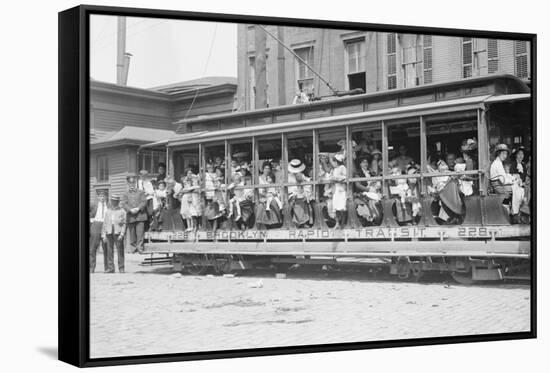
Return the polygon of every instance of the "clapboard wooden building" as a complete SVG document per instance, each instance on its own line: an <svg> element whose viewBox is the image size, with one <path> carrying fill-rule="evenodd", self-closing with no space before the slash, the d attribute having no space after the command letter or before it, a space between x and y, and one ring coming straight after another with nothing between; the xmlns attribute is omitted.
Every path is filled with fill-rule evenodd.
<svg viewBox="0 0 550 373"><path fill-rule="evenodd" d="M166 155L164 151L144 150L138 154L138 146L155 141L165 139L174 135L182 120L202 117L209 114L220 114L233 112L234 104L234 96L237 88L235 77L206 77L199 79L148 89L137 88L92 80L90 86L90 192L91 202L95 201L97 189L106 189L111 194L120 194L126 190L125 176L130 172L137 172L143 168L154 174L159 162L166 162Z"/></svg>

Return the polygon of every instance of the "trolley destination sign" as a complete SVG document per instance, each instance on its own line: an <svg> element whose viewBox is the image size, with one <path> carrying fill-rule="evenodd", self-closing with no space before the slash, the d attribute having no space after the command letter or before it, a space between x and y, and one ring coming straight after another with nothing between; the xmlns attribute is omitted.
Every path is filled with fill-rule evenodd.
<svg viewBox="0 0 550 373"><path fill-rule="evenodd" d="M373 227L342 229L338 230L330 229L247 230L243 231L231 230L206 231L190 232L181 231L167 232L149 232L147 238L151 240L174 241L242 241L295 240L353 240L357 239L374 240L411 239L493 239L523 236L529 236L529 227L515 226L473 226L441 227L407 226L405 227Z"/></svg>

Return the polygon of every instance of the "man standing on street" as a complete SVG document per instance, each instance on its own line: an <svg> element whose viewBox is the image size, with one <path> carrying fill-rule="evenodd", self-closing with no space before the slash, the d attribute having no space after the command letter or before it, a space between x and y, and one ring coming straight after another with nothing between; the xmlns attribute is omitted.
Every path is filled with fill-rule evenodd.
<svg viewBox="0 0 550 373"><path fill-rule="evenodd" d="M90 249L89 265L91 274L95 271L97 249L101 244L105 255L105 249L102 244L101 239L101 235L103 224L105 214L107 210L106 196L107 194L106 190L97 189L98 201L96 205L91 206L90 211L90 243L89 241ZM104 262L106 265L106 259L104 255Z"/></svg>
<svg viewBox="0 0 550 373"><path fill-rule="evenodd" d="M130 239L130 243L133 248L133 252L143 252L145 224L147 220L147 215L146 208L147 202L145 194L142 190L137 190L137 180L135 175L130 175L126 178L128 186L128 191L122 196L121 203L121 207L126 211L126 220Z"/></svg>
<svg viewBox="0 0 550 373"><path fill-rule="evenodd" d="M118 266L119 273L124 273L124 237L126 229L126 213L119 205L120 197L116 196L111 196L111 205L108 209L105 215L102 231L102 238L106 245L104 253L107 265L104 272L113 273L115 272L114 259L114 253L115 247L117 252Z"/></svg>

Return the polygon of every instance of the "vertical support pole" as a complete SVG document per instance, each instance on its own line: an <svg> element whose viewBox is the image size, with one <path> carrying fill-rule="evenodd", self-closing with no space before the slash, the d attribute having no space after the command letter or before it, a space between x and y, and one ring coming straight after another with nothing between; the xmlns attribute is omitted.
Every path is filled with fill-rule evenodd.
<svg viewBox="0 0 550 373"><path fill-rule="evenodd" d="M424 116L420 116L420 155L421 161L420 159L421 187L421 192L422 196L425 196L427 192L427 183L425 180L424 176L427 172L427 132L425 120Z"/></svg>
<svg viewBox="0 0 550 373"><path fill-rule="evenodd" d="M278 43L277 57L278 71L278 103L280 107L286 104L286 98L285 61L285 52L283 42L284 44L284 33L285 27L281 26L277 26L277 36L281 43Z"/></svg>
<svg viewBox="0 0 550 373"><path fill-rule="evenodd" d="M488 135L487 114L486 110L480 109L477 110L478 138L478 169L483 172L480 174L479 187L479 191L482 196L486 195L488 187L488 177L487 173L489 169L489 164L490 160L489 155L489 142Z"/></svg>
<svg viewBox="0 0 550 373"><path fill-rule="evenodd" d="M382 121L382 161L383 165L382 170L382 190L384 197L389 197L389 186L386 182L385 176L387 175L388 169L388 130L385 121Z"/></svg>
<svg viewBox="0 0 550 373"><path fill-rule="evenodd" d="M281 134L282 150L282 167L283 173L284 183L288 183L288 161L289 163L288 156L288 140L285 134L283 133ZM283 197L285 201L288 201L288 189L287 187L283 187Z"/></svg>
<svg viewBox="0 0 550 373"><path fill-rule="evenodd" d="M255 85L256 89L255 96L255 109L266 108L267 106L267 86L266 63L266 40L267 36L265 30L257 24L254 28L255 42Z"/></svg>
<svg viewBox="0 0 550 373"><path fill-rule="evenodd" d="M317 189L317 183L319 175L319 156L318 135L318 131L315 129L312 130L313 144L312 148L313 152L313 171L312 175L314 184L313 185L313 195L315 200L318 201L319 198Z"/></svg>
<svg viewBox="0 0 550 373"><path fill-rule="evenodd" d="M259 201L259 191L257 187L259 183L259 175L260 169L259 160L259 148L257 143L257 139L254 135L252 138L252 159L253 165L252 170L253 168L252 180L253 188L254 194L253 192L255 202L258 203Z"/></svg>
<svg viewBox="0 0 550 373"><path fill-rule="evenodd" d="M167 169L167 174L175 179L176 179L174 162L174 158L173 156L174 152L167 146L166 151L166 156L168 171Z"/></svg>
<svg viewBox="0 0 550 373"><path fill-rule="evenodd" d="M346 140L346 192L347 198L351 198L352 193L350 187L350 183L349 181L353 164L352 166L353 158L353 150L352 143L351 128L350 124L345 126Z"/></svg>

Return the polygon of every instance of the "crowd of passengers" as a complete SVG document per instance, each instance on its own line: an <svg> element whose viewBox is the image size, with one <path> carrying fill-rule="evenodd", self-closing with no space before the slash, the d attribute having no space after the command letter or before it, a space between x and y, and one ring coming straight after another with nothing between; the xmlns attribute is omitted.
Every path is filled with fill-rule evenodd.
<svg viewBox="0 0 550 373"><path fill-rule="evenodd" d="M251 155L245 151L233 154L228 168L221 157L208 158L202 180L197 167L189 167L178 180L166 175L166 166L160 163L158 176L153 178L145 171L141 171L137 183L146 196L151 230L185 229L192 232L200 228L204 216L214 231L225 221L232 220L240 230L255 226L261 230L282 227L286 207L293 227L308 228L313 226L316 218L323 219L329 227L337 229L346 226L349 207L354 209L362 226L380 225L383 218L383 185L381 178L383 171L382 152L367 141L352 142L351 176L355 179L371 179L352 181L348 200L347 180L348 176L345 141L340 139L337 143L341 150L331 153L319 153L316 193L313 186L313 162L306 156L289 160L285 179L281 161L277 159L265 160L257 171L249 160ZM423 214L432 214L439 224L460 224L465 216L464 198L479 193L479 180L476 139L465 139L457 152L443 154L435 149L428 152L427 173L437 174L424 180L426 192L433 202L427 205L421 202L420 164L409 155L405 144L390 150L387 174L389 178L386 194L391 204L393 216L399 225L417 225ZM528 222L530 197L530 160L525 149L519 146L512 151L506 144L499 144L493 148L494 157L489 171L490 193L503 194L505 207L509 212L513 223ZM252 185L254 172L258 173L257 200ZM319 217L315 216L314 202L323 202ZM475 171L469 174L456 174L456 172ZM288 184L286 198L283 184ZM226 181L225 169L231 173Z"/></svg>

